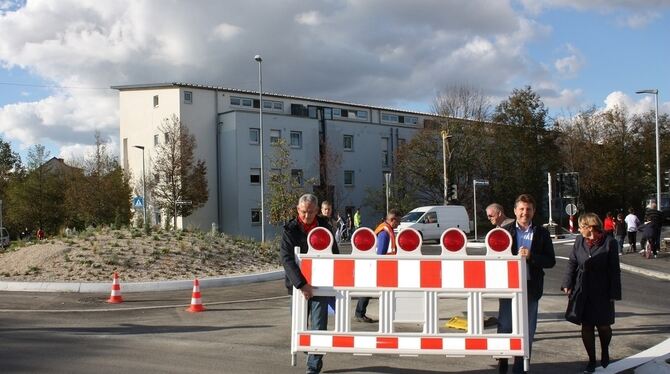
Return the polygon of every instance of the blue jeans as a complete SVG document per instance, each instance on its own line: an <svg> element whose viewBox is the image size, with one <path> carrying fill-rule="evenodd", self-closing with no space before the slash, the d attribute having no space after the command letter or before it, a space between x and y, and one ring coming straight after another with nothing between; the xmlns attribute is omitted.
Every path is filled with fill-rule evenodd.
<svg viewBox="0 0 670 374"><path fill-rule="evenodd" d="M625 235L618 235L617 234L616 239L618 243L619 253L623 253L624 242L625 240Z"/></svg>
<svg viewBox="0 0 670 374"><path fill-rule="evenodd" d="M370 299L370 297L359 297L355 311L355 316L358 317L362 317L366 315L367 309Z"/></svg>
<svg viewBox="0 0 670 374"><path fill-rule="evenodd" d="M512 333L512 322L511 299L499 299L498 333ZM532 349L532 344L537 325L537 318L538 314L539 300L534 300L528 299L528 311L529 349L529 356ZM513 368L513 373L520 374L524 372L523 367L523 357L515 357Z"/></svg>
<svg viewBox="0 0 670 374"><path fill-rule="evenodd" d="M326 330L328 321L328 300L333 297L321 296L313 296L308 302L309 324L308 328L311 330ZM320 373L322 366L322 361L323 355L315 354L309 354L307 357L306 367L307 365L307 373Z"/></svg>

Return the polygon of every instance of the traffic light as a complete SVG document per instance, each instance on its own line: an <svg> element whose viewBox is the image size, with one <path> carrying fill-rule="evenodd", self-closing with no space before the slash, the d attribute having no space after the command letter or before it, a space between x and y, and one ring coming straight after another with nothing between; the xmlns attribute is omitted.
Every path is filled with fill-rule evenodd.
<svg viewBox="0 0 670 374"><path fill-rule="evenodd" d="M449 200L457 200L458 198L457 189L457 185L455 184L451 184L448 188L448 194Z"/></svg>
<svg viewBox="0 0 670 374"><path fill-rule="evenodd" d="M579 173L575 172L568 173L562 173L562 180L561 197L566 198L579 198Z"/></svg>
<svg viewBox="0 0 670 374"><path fill-rule="evenodd" d="M669 188L670 188L670 169L669 169L664 172L663 182L664 180L664 187Z"/></svg>

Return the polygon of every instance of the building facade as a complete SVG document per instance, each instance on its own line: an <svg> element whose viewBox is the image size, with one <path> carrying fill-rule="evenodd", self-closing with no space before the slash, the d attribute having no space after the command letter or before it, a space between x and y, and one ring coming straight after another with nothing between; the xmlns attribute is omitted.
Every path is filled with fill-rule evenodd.
<svg viewBox="0 0 670 374"><path fill-rule="evenodd" d="M257 92L226 88L177 83L114 86L120 93L120 163L130 173L136 186L141 186L143 155L145 163L145 178L151 178L152 161L155 157L154 147L165 140L159 129L162 122L176 115L195 137L197 144L194 157L206 163L209 198L206 204L191 215L177 220L177 227L209 229L214 225L227 234L261 238L260 209L260 142L259 109L263 105L263 135L266 202L268 196L267 179L274 172L289 173L303 184L307 191L319 190L333 201L336 211L344 217L360 207L364 226L373 226L384 214L365 203L370 190L383 193L384 173L392 171L396 149L412 137L417 130L423 128L425 120L436 119L432 114L278 94L264 93L262 105ZM273 145L281 138L289 148L292 161L291 170L272 170ZM161 213L152 209L151 197L148 193L147 204L152 224L161 224L164 220ZM266 235L271 238L278 228L266 224ZM316 181L313 187L306 181Z"/></svg>

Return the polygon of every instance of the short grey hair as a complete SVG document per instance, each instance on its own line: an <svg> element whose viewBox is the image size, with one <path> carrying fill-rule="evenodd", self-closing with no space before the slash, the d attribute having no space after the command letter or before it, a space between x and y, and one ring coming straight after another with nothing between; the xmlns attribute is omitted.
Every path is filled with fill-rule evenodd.
<svg viewBox="0 0 670 374"><path fill-rule="evenodd" d="M497 203L492 203L486 207L486 210L492 209L498 212L504 213L504 209L502 205Z"/></svg>
<svg viewBox="0 0 670 374"><path fill-rule="evenodd" d="M305 204L312 204L316 206L318 206L318 199L315 195L307 193L308 194L304 194L299 198L298 205Z"/></svg>

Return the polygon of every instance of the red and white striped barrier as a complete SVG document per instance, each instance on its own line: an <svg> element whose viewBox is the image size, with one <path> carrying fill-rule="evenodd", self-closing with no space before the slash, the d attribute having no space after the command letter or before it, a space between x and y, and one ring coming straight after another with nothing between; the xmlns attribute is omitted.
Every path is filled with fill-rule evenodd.
<svg viewBox="0 0 670 374"><path fill-rule="evenodd" d="M334 255L332 251L333 237L329 230L317 227L308 234L308 252L302 255L296 247L296 259L304 276L313 287L315 296L332 296L336 299L334 325L325 331L307 330L307 303L302 293L294 289L292 303L292 335L291 350L294 366L297 352L420 355L424 354L457 355L485 355L499 357L523 356L528 360L527 291L526 264L522 258L511 254L512 239L507 231L500 229L491 230L486 237L487 254L482 256L467 255L467 237L460 229L447 229L440 239L442 250L440 255L421 255L422 237L415 229L403 229L396 236L397 256L376 256L376 237L370 228L359 228L352 236L352 255ZM513 331L508 334L484 333L483 301L486 297L512 299ZM379 297L379 330L375 332L351 331L351 299L362 296ZM467 306L468 325L466 333L440 333L438 300L452 298L464 300ZM399 332L393 324L408 321L423 323L423 332ZM407 319L402 307L412 309L411 318Z"/></svg>

